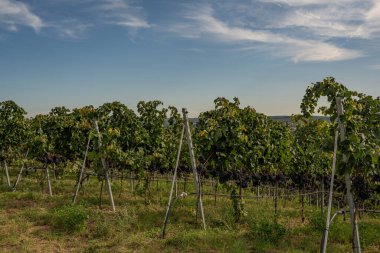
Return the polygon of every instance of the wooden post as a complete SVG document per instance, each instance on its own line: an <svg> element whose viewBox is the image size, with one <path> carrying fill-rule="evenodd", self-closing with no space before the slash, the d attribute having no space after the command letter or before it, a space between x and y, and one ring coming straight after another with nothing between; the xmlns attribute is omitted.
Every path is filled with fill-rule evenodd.
<svg viewBox="0 0 380 253"><path fill-rule="evenodd" d="M101 183L101 187L99 197L99 208L101 208L102 204L102 199L103 187L104 181L102 178Z"/></svg>
<svg viewBox="0 0 380 253"><path fill-rule="evenodd" d="M276 176L275 187L275 205L274 203L275 207L275 216L277 222L278 210L278 180Z"/></svg>
<svg viewBox="0 0 380 253"><path fill-rule="evenodd" d="M302 209L301 212L302 218L302 222L306 221L305 220L304 207L304 196L305 198L304 191L304 186L302 186L301 197L301 205Z"/></svg>
<svg viewBox="0 0 380 253"><path fill-rule="evenodd" d="M214 179L212 180L215 180L214 187L214 206L216 206L217 202L217 195L218 185L218 181Z"/></svg>
<svg viewBox="0 0 380 253"><path fill-rule="evenodd" d="M184 182L183 187L185 193L187 189L187 176L184 176Z"/></svg>
<svg viewBox="0 0 380 253"><path fill-rule="evenodd" d="M134 193L134 174L131 170L130 175L130 183L131 193Z"/></svg>
<svg viewBox="0 0 380 253"><path fill-rule="evenodd" d="M258 200L260 196L260 191L259 186L258 184L256 190L257 200Z"/></svg>
<svg viewBox="0 0 380 253"><path fill-rule="evenodd" d="M57 164L53 163L53 170L54 180L57 180L56 169L56 165Z"/></svg>

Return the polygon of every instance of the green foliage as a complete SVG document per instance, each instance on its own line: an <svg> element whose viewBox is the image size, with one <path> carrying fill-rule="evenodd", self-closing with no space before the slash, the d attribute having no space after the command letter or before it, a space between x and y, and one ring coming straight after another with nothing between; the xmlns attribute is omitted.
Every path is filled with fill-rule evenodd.
<svg viewBox="0 0 380 253"><path fill-rule="evenodd" d="M94 236L94 237L99 238L106 238L110 233L110 226L107 222L101 221L99 222L97 222L95 231Z"/></svg>
<svg viewBox="0 0 380 253"><path fill-rule="evenodd" d="M326 218L324 214L318 211L316 211L311 213L308 219L309 221L309 225L312 230L320 234L321 233L324 231L326 223Z"/></svg>
<svg viewBox="0 0 380 253"><path fill-rule="evenodd" d="M295 173L319 176L322 175L326 175L329 171L331 167L331 152L333 148L333 140L329 130L330 126L329 122L318 120L314 120L310 118L305 118L299 115L293 117L293 121L296 125L294 133L294 146L293 150L294 154L293 159Z"/></svg>
<svg viewBox="0 0 380 253"><path fill-rule="evenodd" d="M211 162L221 170L226 171L230 171L242 167L244 157L248 141L247 130L240 116L241 110L239 107L240 101L236 98L234 98L234 102L231 102L225 98L218 98L214 100L215 106L215 110L202 113L199 117L199 122L197 128L198 148L199 146L201 154L206 154L206 158L212 154L213 158Z"/></svg>
<svg viewBox="0 0 380 253"><path fill-rule="evenodd" d="M326 96L329 103L329 107L319 107L317 111L330 116L332 121L338 118L336 98L340 98L343 104L344 114L338 119L344 127L346 138L341 140L338 157L339 163L337 167L341 173L348 172L355 174L365 174L369 172L379 170L380 145L379 141L380 133L380 102L379 98L375 99L370 96L350 90L343 85L336 82L334 78L329 77L320 82L315 83L308 87L301 104L301 108L303 115L309 118L315 111L318 101L321 97ZM336 124L334 124L332 129L337 128Z"/></svg>
<svg viewBox="0 0 380 253"><path fill-rule="evenodd" d="M26 121L24 116L26 113L24 109L20 107L13 101L4 101L0 103L0 155L7 156L14 155L13 151L18 149L20 144L22 144L26 137L26 132L27 128Z"/></svg>
<svg viewBox="0 0 380 253"><path fill-rule="evenodd" d="M80 205L65 205L55 209L52 214L52 220L51 220L53 227L58 230L70 233L72 232L79 231L83 230L85 227L85 223L88 218L88 214L86 209Z"/></svg>
<svg viewBox="0 0 380 253"><path fill-rule="evenodd" d="M269 220L265 220L263 221L253 222L251 225L251 235L257 240L262 240L269 243L274 244L278 243L287 233L287 231L285 227L275 221Z"/></svg>
<svg viewBox="0 0 380 253"><path fill-rule="evenodd" d="M205 112L200 115L196 130L196 142L198 151L205 157L208 157L207 162L207 166L210 170L214 170L213 174L216 175L232 195L236 195L236 189L248 187L250 175L256 172L264 172L275 174L284 173L289 170L292 160L292 155L293 137L290 128L285 124L281 122L273 121L265 115L258 113L251 107L247 107L243 109L239 107L240 103L238 99L234 98L233 102L223 97L215 99L215 109L210 111ZM235 220L239 221L241 215L245 213L242 199L232 196L231 198L234 211Z"/></svg>
<svg viewBox="0 0 380 253"><path fill-rule="evenodd" d="M246 211L244 209L244 202L242 198L237 195L236 188L234 187L231 192L230 198L232 202L233 212L233 214L235 222L239 222L241 218L247 215Z"/></svg>

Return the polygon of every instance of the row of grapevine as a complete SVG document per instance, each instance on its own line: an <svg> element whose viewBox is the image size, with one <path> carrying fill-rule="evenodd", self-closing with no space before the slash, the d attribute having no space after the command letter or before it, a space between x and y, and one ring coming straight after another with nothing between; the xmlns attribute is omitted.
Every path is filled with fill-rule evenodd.
<svg viewBox="0 0 380 253"><path fill-rule="evenodd" d="M197 123L192 128L199 173L203 179L211 178L224 187L230 194L236 222L245 215L243 194L244 188L271 184L274 188L277 197L279 187L297 187L301 195L308 190L321 189L322 200L330 178L334 141L334 134L339 124L346 137L340 141L337 157L338 179L334 188L342 192L353 184L354 200L357 206L367 200L379 202L380 157L380 100L348 89L331 78L327 78L308 87L301 104L302 115L294 115L290 124L274 120L250 107L242 108L237 97L231 101L222 97L214 100L215 109L200 113ZM0 160L6 168L7 164L28 161L29 166L39 167L61 164L61 168L80 167L88 144L88 157L85 165L93 169L100 180L104 180L107 173L131 174L144 182L144 193L149 204L151 180L156 173L165 174L172 173L182 127L182 118L174 106L165 107L161 101L138 102L136 112L120 102L105 103L97 108L87 106L70 110L64 107L55 107L48 114L27 118L25 110L12 101L0 102ZM188 156L183 156L179 173L190 173ZM338 118L336 103L337 97L343 100L344 114ZM330 121L316 120L311 115L317 111L330 117ZM319 98L326 96L329 103L328 107L317 108ZM94 120L99 125L99 132L95 131ZM275 196L275 213L277 214L278 201ZM344 175L348 176L350 182L344 181ZM103 159L108 166L100 165ZM303 197L301 210L303 219ZM98 145L101 135L102 145Z"/></svg>

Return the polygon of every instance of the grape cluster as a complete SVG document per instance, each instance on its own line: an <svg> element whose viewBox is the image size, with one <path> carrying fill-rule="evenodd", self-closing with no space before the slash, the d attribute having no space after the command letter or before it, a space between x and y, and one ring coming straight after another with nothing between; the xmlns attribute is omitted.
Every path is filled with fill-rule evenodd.
<svg viewBox="0 0 380 253"><path fill-rule="evenodd" d="M45 155L37 157L36 160L43 163L50 164L56 164L64 162L67 160L64 156L56 154L50 153L45 153Z"/></svg>
<svg viewBox="0 0 380 253"><path fill-rule="evenodd" d="M353 189L356 194L356 196L358 199L363 201L369 199L371 196L371 189L370 189L368 181L362 176L360 175L353 177L352 181L352 185Z"/></svg>

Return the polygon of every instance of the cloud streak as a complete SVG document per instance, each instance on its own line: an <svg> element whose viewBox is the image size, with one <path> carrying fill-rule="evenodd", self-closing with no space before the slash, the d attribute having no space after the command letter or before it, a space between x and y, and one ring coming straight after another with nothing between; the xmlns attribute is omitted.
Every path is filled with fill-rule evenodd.
<svg viewBox="0 0 380 253"><path fill-rule="evenodd" d="M262 2L268 3L285 4L291 6L298 6L317 5L322 5L329 4L333 1L329 0L262 0ZM348 4L353 2L356 0L334 0L335 3L342 4Z"/></svg>
<svg viewBox="0 0 380 253"><path fill-rule="evenodd" d="M376 70L380 70L380 64L374 64L376 65L372 65L369 67Z"/></svg>
<svg viewBox="0 0 380 253"><path fill-rule="evenodd" d="M353 59L364 55L361 51L343 48L337 46L331 43L322 40L291 37L285 34L277 33L269 29L258 29L233 26L215 17L214 9L209 5L199 8L189 10L184 17L190 22L169 28L185 37L196 38L210 38L216 41L222 41L226 43L234 43L246 49L263 51L279 57L290 58L295 62L306 61L333 61Z"/></svg>
<svg viewBox="0 0 380 253"><path fill-rule="evenodd" d="M44 25L40 17L33 13L27 5L21 2L10 0L0 0L0 23L6 26L7 30L14 32L18 30L18 26L27 26L33 28L38 33Z"/></svg>
<svg viewBox="0 0 380 253"><path fill-rule="evenodd" d="M6 30L10 32L15 32L19 31L19 26L27 26L33 28L37 33L44 29L44 34L49 33L58 34L61 38L76 39L81 39L85 33L93 27L110 26L117 26L135 30L153 27L146 19L144 9L141 7L130 4L125 0L89 0L81 1L67 0L56 2L48 2L43 4L33 3L33 7L39 14L32 12L30 6L25 3L18 0L0 0L0 25Z"/></svg>
<svg viewBox="0 0 380 253"><path fill-rule="evenodd" d="M130 28L138 29L143 28L149 28L153 26L147 22L144 15L142 8L129 5L128 3L123 0L106 0L95 8L104 13L103 16L108 24L111 24L125 27Z"/></svg>
<svg viewBox="0 0 380 253"><path fill-rule="evenodd" d="M316 36L331 38L354 38L367 39L378 38L380 35L380 2L376 0L369 0L365 1L359 0L339 0L335 1L321 0L261 0L265 3L279 4L286 7L282 17L278 19L274 19L271 25L274 28L301 28L311 33Z"/></svg>

